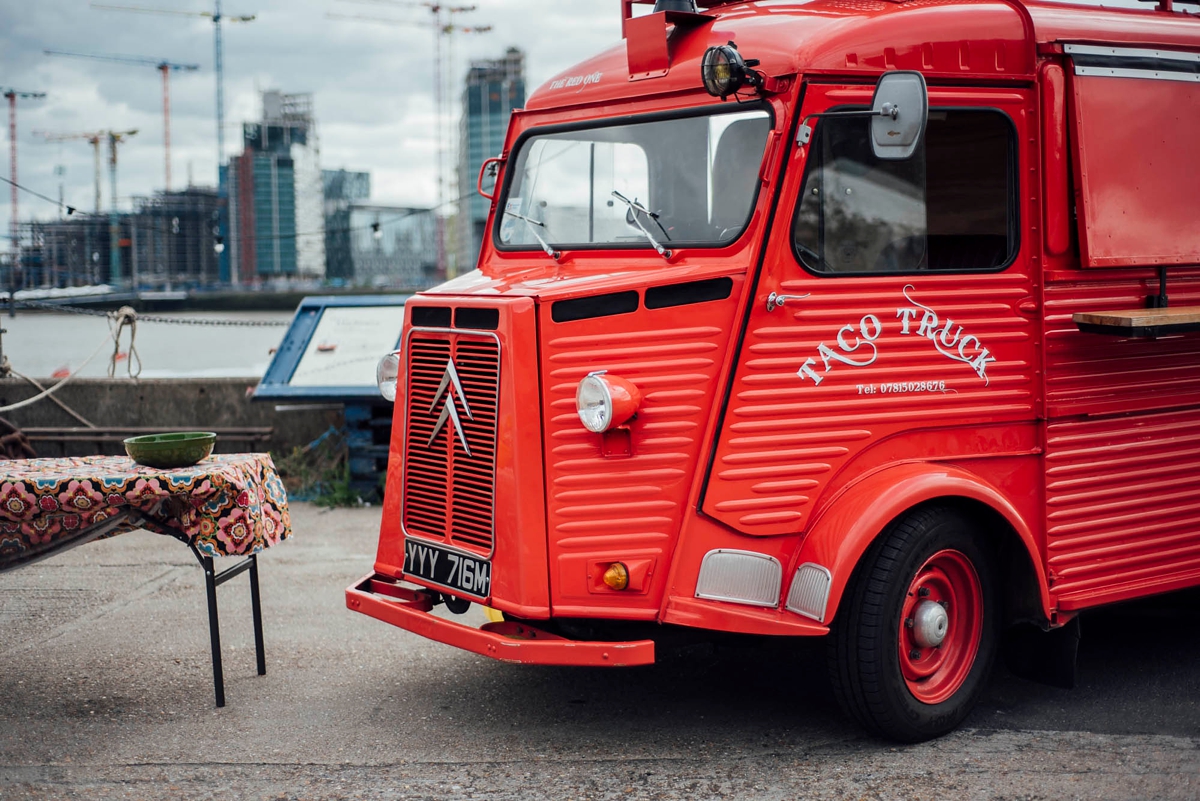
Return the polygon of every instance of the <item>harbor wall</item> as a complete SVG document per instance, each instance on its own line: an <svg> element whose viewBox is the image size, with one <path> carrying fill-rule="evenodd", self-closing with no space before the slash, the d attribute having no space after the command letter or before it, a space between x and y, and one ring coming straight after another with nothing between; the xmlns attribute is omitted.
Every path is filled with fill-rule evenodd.
<svg viewBox="0 0 1200 801"><path fill-rule="evenodd" d="M309 444L332 426L339 428L345 423L342 408L336 404L311 404L279 405L273 402L252 402L249 397L258 381L254 378L75 379L52 395L96 427L92 430L48 397L22 408L0 414L27 434L39 457L124 454L122 439L135 433L154 433L164 429L215 430L218 434L216 453L256 451L290 452L293 447ZM0 407L31 398L40 391L20 377L0 378ZM38 381L47 388L59 382L51 379Z"/></svg>

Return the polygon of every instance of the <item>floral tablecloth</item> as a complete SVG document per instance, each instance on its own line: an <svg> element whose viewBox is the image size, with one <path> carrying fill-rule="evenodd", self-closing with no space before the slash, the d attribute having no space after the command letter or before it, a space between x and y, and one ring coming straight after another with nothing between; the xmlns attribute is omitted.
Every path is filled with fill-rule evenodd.
<svg viewBox="0 0 1200 801"><path fill-rule="evenodd" d="M250 555L288 538L292 533L285 489L268 454L230 454L211 456L191 467L167 471L139 466L127 457L106 456L0 461L0 571L33 561L42 555L70 547L73 541L86 541L104 522L125 514L129 516L105 537L140 528L180 538L206 556Z"/></svg>

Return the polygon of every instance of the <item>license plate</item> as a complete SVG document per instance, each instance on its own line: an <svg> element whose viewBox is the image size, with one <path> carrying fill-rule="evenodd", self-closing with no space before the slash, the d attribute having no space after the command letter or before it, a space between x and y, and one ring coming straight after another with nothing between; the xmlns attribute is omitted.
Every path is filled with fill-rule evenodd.
<svg viewBox="0 0 1200 801"><path fill-rule="evenodd" d="M422 542L405 539L405 574L415 576L459 593L486 599L490 590L491 566L488 561Z"/></svg>

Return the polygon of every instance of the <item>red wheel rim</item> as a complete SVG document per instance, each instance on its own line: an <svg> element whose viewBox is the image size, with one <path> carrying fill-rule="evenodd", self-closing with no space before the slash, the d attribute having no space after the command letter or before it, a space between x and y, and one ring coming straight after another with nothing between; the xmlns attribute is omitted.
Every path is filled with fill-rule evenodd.
<svg viewBox="0 0 1200 801"><path fill-rule="evenodd" d="M916 573L908 587L901 612L898 644L900 669L909 690L917 700L927 704L938 704L950 698L963 684L970 672L978 653L983 625L983 596L979 578L969 558L958 550L943 550L932 555ZM921 607L924 602L934 602L945 610L944 636L938 644L931 644L927 635L931 628L918 625L923 620L940 618L935 607Z"/></svg>

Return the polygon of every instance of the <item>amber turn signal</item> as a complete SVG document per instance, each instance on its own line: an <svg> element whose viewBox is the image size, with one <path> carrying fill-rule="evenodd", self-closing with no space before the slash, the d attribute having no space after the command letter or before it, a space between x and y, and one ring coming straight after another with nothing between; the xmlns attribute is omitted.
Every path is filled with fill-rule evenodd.
<svg viewBox="0 0 1200 801"><path fill-rule="evenodd" d="M622 562L614 562L608 567L603 576L603 581L605 585L614 590L623 590L627 588L629 584L629 573L627 568Z"/></svg>

